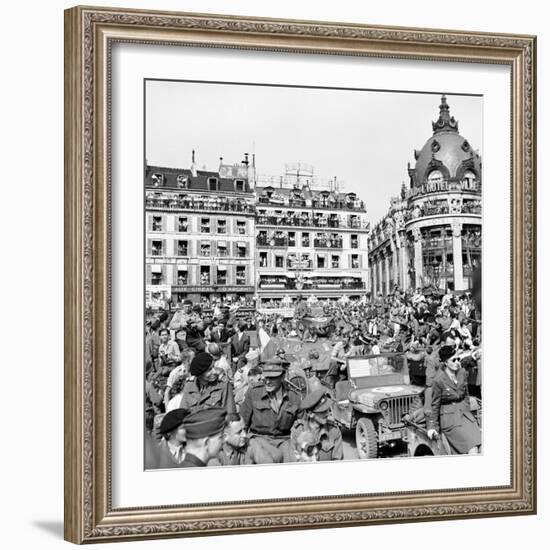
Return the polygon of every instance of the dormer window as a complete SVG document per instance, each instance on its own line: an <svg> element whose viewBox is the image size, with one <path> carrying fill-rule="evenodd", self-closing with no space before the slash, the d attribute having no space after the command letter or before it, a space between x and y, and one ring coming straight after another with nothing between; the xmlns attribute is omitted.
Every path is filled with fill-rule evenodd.
<svg viewBox="0 0 550 550"><path fill-rule="evenodd" d="M208 189L211 191L217 191L218 189L218 178L214 177L210 177L209 179L208 177Z"/></svg>
<svg viewBox="0 0 550 550"><path fill-rule="evenodd" d="M428 176L428 182L431 183L441 183L443 180L443 175L441 171L439 170L432 170Z"/></svg>
<svg viewBox="0 0 550 550"><path fill-rule="evenodd" d="M245 188L245 184L244 180L240 179L236 179L238 180L235 180L235 190L238 192L244 192Z"/></svg>
<svg viewBox="0 0 550 550"><path fill-rule="evenodd" d="M177 178L177 184L178 188L182 189L186 189L188 186L188 179L186 176L182 175L178 175Z"/></svg>
<svg viewBox="0 0 550 550"><path fill-rule="evenodd" d="M164 182L164 175L159 173L154 173L151 178L152 184L156 187L163 186Z"/></svg>
<svg viewBox="0 0 550 550"><path fill-rule="evenodd" d="M463 180L466 187L471 189L475 188L476 183L477 179L476 175L473 171L469 170L468 170L464 173Z"/></svg>

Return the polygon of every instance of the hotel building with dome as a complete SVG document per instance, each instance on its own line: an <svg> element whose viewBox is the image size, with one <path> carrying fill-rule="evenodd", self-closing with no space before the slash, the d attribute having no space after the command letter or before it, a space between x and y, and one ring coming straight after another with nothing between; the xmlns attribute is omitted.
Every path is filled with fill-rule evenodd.
<svg viewBox="0 0 550 550"><path fill-rule="evenodd" d="M471 288L473 271L481 262L482 211L482 163L480 155L471 143L459 133L458 121L452 116L445 96L441 96L438 119L432 123L432 135L420 150L414 150L415 166L408 165L409 187L403 185L399 195L391 200L389 210L382 220L373 227L368 240L369 278L373 296L389 295L396 287L403 289L433 286L443 290L465 291Z"/></svg>

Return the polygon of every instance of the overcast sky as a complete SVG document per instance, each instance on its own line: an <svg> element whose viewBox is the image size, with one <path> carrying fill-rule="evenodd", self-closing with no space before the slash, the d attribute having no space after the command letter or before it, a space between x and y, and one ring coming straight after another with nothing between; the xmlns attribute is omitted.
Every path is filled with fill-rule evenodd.
<svg viewBox="0 0 550 550"><path fill-rule="evenodd" d="M148 81L146 87L146 159L149 164L171 167L189 168L191 161L191 150L196 149L196 161L199 169L217 170L220 155L228 165L242 160L244 152L255 153L257 174L283 176L286 163L300 162L314 166L316 176L327 179L335 176L345 183L345 192L355 192L365 201L369 220L375 223L387 212L390 197L398 195L402 181L408 185L407 161L414 165L413 149L420 149L432 134L431 121L437 120L441 94L387 92L358 90L339 90L205 83ZM451 114L458 120L460 133L482 154L482 98L456 95L446 91Z"/></svg>

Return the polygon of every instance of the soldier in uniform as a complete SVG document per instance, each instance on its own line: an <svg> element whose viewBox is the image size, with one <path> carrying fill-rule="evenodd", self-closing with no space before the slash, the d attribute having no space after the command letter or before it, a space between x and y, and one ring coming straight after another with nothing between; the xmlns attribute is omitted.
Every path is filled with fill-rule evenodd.
<svg viewBox="0 0 550 550"><path fill-rule="evenodd" d="M229 413L236 412L232 386L230 382L226 380L219 380L218 373L214 365L214 360L212 356L205 352L196 354L190 365L190 371L191 377L185 385L181 402L180 407L190 412L206 408L222 407Z"/></svg>
<svg viewBox="0 0 550 550"><path fill-rule="evenodd" d="M182 409L175 409L165 414L160 425L159 430L162 437L159 447L160 447L158 468L172 468L182 463L185 457L186 441L186 435L183 423L186 415L186 411Z"/></svg>
<svg viewBox="0 0 550 550"><path fill-rule="evenodd" d="M290 364L277 356L263 363L262 370L264 382L261 386L250 387L240 408L240 413L246 427L249 431L249 456L253 464L278 463L290 460L289 443L291 428L296 419L301 397L284 382L284 374Z"/></svg>
<svg viewBox="0 0 550 550"><path fill-rule="evenodd" d="M291 431L291 445L294 449L296 445L295 441L303 432L311 432L319 439L319 461L343 460L343 443L341 431L334 421L329 418L332 400L325 386L311 391L302 401L300 407L300 416L295 422Z"/></svg>
<svg viewBox="0 0 550 550"><path fill-rule="evenodd" d="M456 353L454 346L445 345L438 351L442 365L433 382L432 390L431 413L428 420L428 437L435 438L440 430L445 435L454 454L478 454L481 443L481 431L476 419L470 409L470 402L468 392L468 374L461 364L460 358Z"/></svg>
<svg viewBox="0 0 550 550"><path fill-rule="evenodd" d="M192 311L192 304L191 300L187 299L183 303L183 308L175 313L171 320L169 324L169 329L176 331L182 330L187 330L191 324L198 322L201 317Z"/></svg>
<svg viewBox="0 0 550 550"><path fill-rule="evenodd" d="M208 463L208 466L217 466L250 464L251 462L247 451L248 443L247 433L242 420L238 413L227 414L225 421L225 425L223 435L223 444L217 456Z"/></svg>
<svg viewBox="0 0 550 550"><path fill-rule="evenodd" d="M205 467L209 460L217 456L222 447L223 439L223 432L225 423L226 413L225 409L217 407L199 410L186 416L183 424L186 434L187 443L185 459L178 466L182 468L195 467Z"/></svg>

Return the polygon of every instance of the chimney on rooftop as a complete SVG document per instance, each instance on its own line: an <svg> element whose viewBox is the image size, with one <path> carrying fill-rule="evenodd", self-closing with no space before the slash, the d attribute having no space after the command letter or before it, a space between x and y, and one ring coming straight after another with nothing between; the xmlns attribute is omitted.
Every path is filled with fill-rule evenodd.
<svg viewBox="0 0 550 550"><path fill-rule="evenodd" d="M191 172L193 177L197 177L197 171L195 161L195 151L193 148L192 153L192 157Z"/></svg>
<svg viewBox="0 0 550 550"><path fill-rule="evenodd" d="M249 165L249 153L244 153L245 160L244 158L243 164L247 166Z"/></svg>

